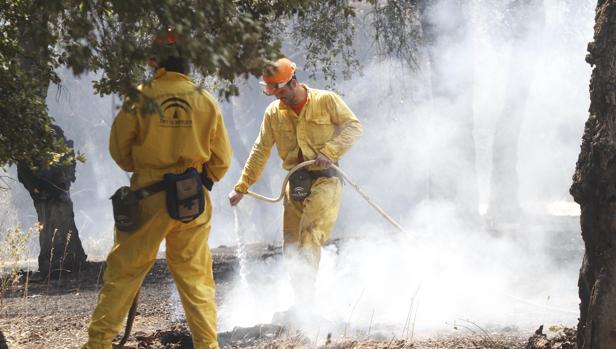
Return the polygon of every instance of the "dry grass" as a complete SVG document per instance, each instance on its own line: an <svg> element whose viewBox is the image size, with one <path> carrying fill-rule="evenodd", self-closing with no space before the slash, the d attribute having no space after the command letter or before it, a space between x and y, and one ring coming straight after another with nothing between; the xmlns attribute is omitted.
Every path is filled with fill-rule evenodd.
<svg viewBox="0 0 616 349"><path fill-rule="evenodd" d="M25 285L28 285L28 270L24 273L21 269L24 265L28 266L28 246L35 230L38 232L39 227L31 228L25 231L18 226L4 232L2 242L0 245L0 305L3 304L6 292L12 287L20 283L22 277L26 277ZM27 297L27 286L24 292Z"/></svg>

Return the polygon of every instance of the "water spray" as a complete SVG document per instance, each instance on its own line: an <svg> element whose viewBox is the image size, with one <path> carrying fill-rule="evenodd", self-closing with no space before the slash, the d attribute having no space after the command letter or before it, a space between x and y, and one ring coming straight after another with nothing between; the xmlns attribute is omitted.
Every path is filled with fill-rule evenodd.
<svg viewBox="0 0 616 349"><path fill-rule="evenodd" d="M246 262L247 258L246 256L247 252L247 248L245 240L241 233L242 230L240 224L239 214L237 207L234 207L233 211L234 217L234 228L236 236L237 249L236 254L238 258L239 262L239 267L240 281L243 287L247 286L246 285L247 267Z"/></svg>

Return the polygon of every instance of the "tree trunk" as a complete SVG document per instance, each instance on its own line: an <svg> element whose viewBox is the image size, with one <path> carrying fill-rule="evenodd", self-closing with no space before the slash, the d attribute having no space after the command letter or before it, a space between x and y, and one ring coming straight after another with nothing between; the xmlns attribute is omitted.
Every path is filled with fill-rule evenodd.
<svg viewBox="0 0 616 349"><path fill-rule="evenodd" d="M38 258L39 272L44 275L58 275L65 271L77 271L87 257L82 246L74 220L73 204L70 195L70 185L75 179L75 160L66 165L63 158L58 164L50 166L43 162L37 164L38 168L32 168L29 164L22 162L18 164L17 168L19 180L28 191L33 201L41 228L39 237L40 251ZM72 146L72 142L64 138L62 130L58 126L52 125L57 137L64 140L68 146Z"/></svg>
<svg viewBox="0 0 616 349"><path fill-rule="evenodd" d="M528 96L529 86L523 86L518 83L509 82L510 88L506 98L504 107L497 121L494 135L492 151L492 169L490 181L490 191L487 215L497 221L514 220L522 215L518 192L518 144L521 125L524 118L523 114L526 100ZM519 69L513 68L509 72L517 71ZM519 77L520 75L509 75Z"/></svg>
<svg viewBox="0 0 616 349"><path fill-rule="evenodd" d="M590 86L590 115L586 123L581 149L570 191L576 201L581 207L581 223L582 235L585 245L585 253L579 277L580 316L578 326L577 342L580 349L607 349L616 348L616 150L616 93L614 89L616 83L616 0L599 0L597 6L594 40L588 47L587 62L594 66Z"/></svg>
<svg viewBox="0 0 616 349"><path fill-rule="evenodd" d="M535 43L534 38L539 37L542 31L544 11L543 0L518 0L511 3L506 15L510 23L508 29L511 42L511 51L507 77L508 81L504 105L495 126L492 153L492 168L488 212L488 216L496 221L515 220L521 216L521 209L518 193L518 151L520 130L525 117L525 110L533 75L533 55L536 51L536 47L528 43Z"/></svg>
<svg viewBox="0 0 616 349"><path fill-rule="evenodd" d="M463 217L474 218L478 217L478 186L476 172L476 161L475 146L473 134L474 128L472 103L473 99L472 83L473 79L473 54L468 37L468 21L465 15L463 1L440 0L435 2L425 0L420 2L420 16L423 32L429 54L433 103L437 114L434 124L432 154L439 155L433 157L430 172L430 198L452 202Z"/></svg>
<svg viewBox="0 0 616 349"><path fill-rule="evenodd" d="M19 163L17 167L19 180L31 195L38 217L38 221L42 225L39 238L40 245L39 264L39 272L44 275L57 275L64 271L76 271L87 257L83 249L74 220L73 204L70 195L70 185L75 179L75 159L66 165L68 157L64 157L58 164L51 166L42 160L35 164ZM48 19L50 14L43 11L34 12L30 19L31 23L37 23L22 28L19 40L24 52L20 59L20 65L34 81L40 82L36 92L44 103L50 82L50 68L47 63L50 52L50 44L52 35L48 27ZM68 147L73 147L72 141L66 139L61 128L56 125L50 125L58 139L62 139ZM37 6L36 0L31 6ZM74 153L68 155L74 157Z"/></svg>
<svg viewBox="0 0 616 349"><path fill-rule="evenodd" d="M65 200L59 200L34 202L40 224L43 226L39 236L40 252L38 258L39 272L52 275L59 274L64 271L78 271L80 266L86 259L86 255L83 249L74 221L73 204L68 195Z"/></svg>

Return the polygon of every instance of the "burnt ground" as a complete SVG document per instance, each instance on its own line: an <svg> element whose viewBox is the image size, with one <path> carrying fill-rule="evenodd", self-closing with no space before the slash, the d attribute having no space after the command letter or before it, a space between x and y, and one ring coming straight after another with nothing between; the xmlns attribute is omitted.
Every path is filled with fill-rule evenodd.
<svg viewBox="0 0 616 349"><path fill-rule="evenodd" d="M87 262L79 273L59 275L58 279L51 280L35 275L23 274L18 284L11 287L1 298L0 315L0 332L4 335L8 348L79 348L87 339L87 325L101 287L104 262ZM338 349L355 348L487 348L569 349L574 348L575 331L562 329L550 340L541 333L535 334L514 329L482 329L475 331L459 331L426 339L405 340L357 334L355 338L329 339L326 334L321 334L317 345L314 338L309 338L301 333L275 325L266 324L249 328L236 328L232 331L218 334L221 347L232 348L334 348ZM138 310L132 333L126 347L151 349L158 348L192 348L186 325L177 319L171 296L174 285L164 259L158 259L144 282L141 292ZM217 300L219 304L230 287L239 267L235 248L221 247L213 249L214 274L217 285ZM247 259L266 258L281 254L281 246L265 245L254 245L247 249ZM0 349L6 348L0 335Z"/></svg>

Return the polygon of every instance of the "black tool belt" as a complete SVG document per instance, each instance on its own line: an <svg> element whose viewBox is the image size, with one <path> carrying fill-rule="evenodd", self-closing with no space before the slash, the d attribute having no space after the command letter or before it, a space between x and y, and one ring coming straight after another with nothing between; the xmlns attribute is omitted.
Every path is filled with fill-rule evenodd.
<svg viewBox="0 0 616 349"><path fill-rule="evenodd" d="M140 200L144 199L152 195L162 191L166 189L164 181L160 181L153 184L143 188L139 189L134 192L137 198Z"/></svg>
<svg viewBox="0 0 616 349"><path fill-rule="evenodd" d="M135 191L135 194L139 200L144 199L156 193L166 190L166 185L164 180L148 186ZM202 172L199 174L203 185L208 191L212 190L214 183L212 179L207 175L205 163L202 168Z"/></svg>
<svg viewBox="0 0 616 349"><path fill-rule="evenodd" d="M330 168L332 167L323 170L311 171L307 171L312 179L315 180L321 177L331 177L336 176L338 175L337 171L333 168Z"/></svg>
<svg viewBox="0 0 616 349"><path fill-rule="evenodd" d="M168 173L166 180L160 181L132 192L129 187L125 186L118 189L111 198L113 208L114 220L117 228L122 231L130 232L139 229L141 222L141 218L139 212L139 201L159 192L163 191L167 191L167 208L173 218L185 222L190 221L200 214L203 210L203 202L202 193L197 193L196 198L199 214L195 212L190 212L184 215L183 207L186 206L192 209L193 204L186 199L194 199L190 197L185 198L178 194L178 188L186 187L186 185L178 187L176 182L187 179L179 175L174 175L179 178L170 178ZM213 187L213 180L207 176L206 167L204 163L201 174L197 174L199 181L210 192ZM192 168L186 171L192 170L196 174L196 169Z"/></svg>

